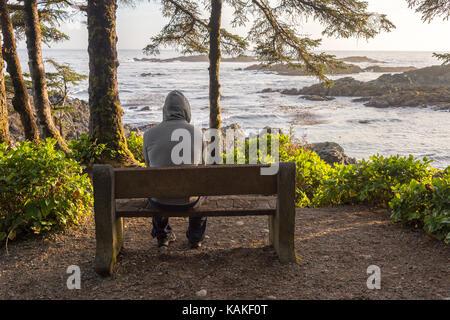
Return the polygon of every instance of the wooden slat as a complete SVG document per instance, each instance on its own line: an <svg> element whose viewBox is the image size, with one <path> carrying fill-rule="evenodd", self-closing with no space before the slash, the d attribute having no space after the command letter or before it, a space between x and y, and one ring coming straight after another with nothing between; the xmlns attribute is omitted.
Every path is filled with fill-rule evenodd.
<svg viewBox="0 0 450 320"><path fill-rule="evenodd" d="M207 216L248 216L275 215L276 209L266 209L262 208L248 209L199 209L183 211L159 211L159 210L143 208L139 210L134 210L120 209L116 211L116 215L120 217L151 217L155 216L164 217L184 217Z"/></svg>
<svg viewBox="0 0 450 320"><path fill-rule="evenodd" d="M208 165L206 166L184 166L157 168L122 168L114 169L115 177L115 198L118 199L151 197L172 198L190 196L235 195L254 194L271 195L277 193L277 175L260 175L260 168L268 165Z"/></svg>

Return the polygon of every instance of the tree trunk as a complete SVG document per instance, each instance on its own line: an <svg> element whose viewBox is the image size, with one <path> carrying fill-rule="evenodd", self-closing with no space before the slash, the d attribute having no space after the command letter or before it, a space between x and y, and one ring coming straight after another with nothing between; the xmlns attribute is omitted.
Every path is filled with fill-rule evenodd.
<svg viewBox="0 0 450 320"><path fill-rule="evenodd" d="M210 128L220 129L221 124L220 111L220 93L219 72L221 56L220 45L220 30L221 22L222 0L211 0L211 13L209 25L210 29L210 42L209 59L210 63L209 70L209 89L210 111Z"/></svg>
<svg viewBox="0 0 450 320"><path fill-rule="evenodd" d="M4 65L3 56L1 52L1 34L0 36L0 143L7 143L9 146L11 142L9 131L8 112L7 108L6 91L4 77L3 68L4 70Z"/></svg>
<svg viewBox="0 0 450 320"><path fill-rule="evenodd" d="M29 62L29 68L32 80L33 98L34 103L42 130L43 134L45 138L50 137L57 140L57 146L62 150L66 152L70 152L65 142L59 133L53 121L50 104L48 97L46 78L41 50L41 32L39 19L36 0L25 0L24 5L24 18L26 38L27 47Z"/></svg>
<svg viewBox="0 0 450 320"><path fill-rule="evenodd" d="M24 130L25 138L32 141L39 141L39 132L36 124L36 120L32 109L26 85L24 81L21 68L16 49L16 44L8 7L7 6L7 0L0 0L0 17L1 27L4 39L3 46L3 56L7 66L7 70L11 77L12 84L14 89L14 95L12 102L14 109L19 113Z"/></svg>
<svg viewBox="0 0 450 320"><path fill-rule="evenodd" d="M117 166L130 166L138 164L127 147L122 121L123 111L121 107L118 93L117 72L118 63L116 46L117 38L115 25L116 19L117 0L101 0L95 1L89 0L87 10L89 45L88 43L89 61L89 94L90 116L90 134L97 142L106 144L108 149L115 151L115 155L107 151L102 156L102 161Z"/></svg>

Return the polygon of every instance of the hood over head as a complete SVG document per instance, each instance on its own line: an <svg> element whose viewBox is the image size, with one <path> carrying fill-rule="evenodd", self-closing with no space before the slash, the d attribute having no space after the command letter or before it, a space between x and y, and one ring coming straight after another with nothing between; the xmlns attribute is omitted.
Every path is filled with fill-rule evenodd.
<svg viewBox="0 0 450 320"><path fill-rule="evenodd" d="M186 97L179 91L175 90L170 92L167 96L163 108L163 121L176 120L185 120L190 124L191 116L190 105Z"/></svg>

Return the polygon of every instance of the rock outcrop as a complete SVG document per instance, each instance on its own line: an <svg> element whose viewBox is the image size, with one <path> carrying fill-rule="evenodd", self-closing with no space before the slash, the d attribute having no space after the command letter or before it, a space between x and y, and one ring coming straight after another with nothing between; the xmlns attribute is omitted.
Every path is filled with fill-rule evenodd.
<svg viewBox="0 0 450 320"><path fill-rule="evenodd" d="M171 58L166 59L152 58L133 58L134 61L141 62L177 62L175 61L182 62L209 62L209 59L207 55L193 55L189 56L182 56ZM242 55L244 56L230 57L223 57L220 62L253 62L257 61L257 58L252 56L248 56Z"/></svg>
<svg viewBox="0 0 450 320"><path fill-rule="evenodd" d="M364 56L352 56L339 59L339 60L346 62L359 63L365 62L374 63L385 63L384 61L380 61Z"/></svg>
<svg viewBox="0 0 450 320"><path fill-rule="evenodd" d="M90 114L88 102L75 98L68 98L65 104L72 106L70 109L56 111L53 116L55 124L64 138L69 140L78 137L83 133L87 133L89 129L89 116ZM21 140L24 140L23 126L22 126L19 114L15 112L11 104L12 95L9 95L7 100L8 104L8 109L10 132L13 142ZM50 97L50 102L54 99L58 99L58 97Z"/></svg>
<svg viewBox="0 0 450 320"><path fill-rule="evenodd" d="M288 89L280 91L282 94L318 96L322 97L337 96L364 97L365 98L352 100L358 102L366 102L366 106L379 107L412 106L435 106L445 109L450 108L450 68L447 66L433 66L409 71L399 74L385 74L372 81L365 82L356 80L351 77L346 77L336 80L333 86L329 88L325 87L321 84L317 84L299 89Z"/></svg>
<svg viewBox="0 0 450 320"><path fill-rule="evenodd" d="M262 64L257 64L246 67L244 70L259 71L263 71L270 72L281 75L297 76L301 76L308 75L303 69L290 67L289 65L283 64L275 64L270 66ZM345 64L344 68L336 69L327 68L325 71L326 74L351 74L363 72L364 70L358 66L351 64Z"/></svg>
<svg viewBox="0 0 450 320"><path fill-rule="evenodd" d="M343 147L338 144L334 142L322 142L320 143L315 143L307 145L306 148L317 153L321 159L331 165L335 163L342 164L355 164L357 159L345 155Z"/></svg>
<svg viewBox="0 0 450 320"><path fill-rule="evenodd" d="M409 66L403 67L404 66L395 67L391 67L374 65L372 66L371 66L364 68L364 71L368 72L385 73L404 72L410 71L412 70L416 70L417 68L413 66Z"/></svg>

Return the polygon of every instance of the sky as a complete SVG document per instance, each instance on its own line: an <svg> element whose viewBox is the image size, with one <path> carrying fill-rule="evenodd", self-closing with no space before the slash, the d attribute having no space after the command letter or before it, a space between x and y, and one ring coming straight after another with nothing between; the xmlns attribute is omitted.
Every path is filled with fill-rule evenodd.
<svg viewBox="0 0 450 320"><path fill-rule="evenodd" d="M301 26L302 34L307 34L315 38L322 38L322 43L319 50L348 50L352 51L361 50L402 51L450 51L450 20L445 21L439 17L434 19L431 23L423 23L420 15L412 9L408 8L406 0L368 0L369 6L369 11L387 14L388 18L396 25L396 29L388 33L384 32L369 40L351 38L345 39L324 38L320 34L323 28L318 22L309 20ZM119 7L117 17L118 49L141 49L147 45L151 37L157 34L167 21L162 16L158 1L141 2L133 8ZM70 36L70 40L57 44L52 45L52 48L67 49L87 49L87 29L82 17L61 26L62 30ZM229 23L232 11L230 8L224 8L222 23L224 27L241 35L245 34L245 29L232 30ZM18 47L25 48L25 44L21 42Z"/></svg>

